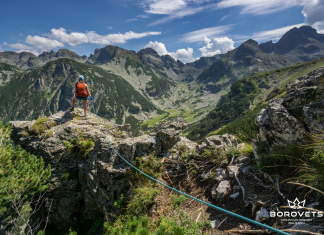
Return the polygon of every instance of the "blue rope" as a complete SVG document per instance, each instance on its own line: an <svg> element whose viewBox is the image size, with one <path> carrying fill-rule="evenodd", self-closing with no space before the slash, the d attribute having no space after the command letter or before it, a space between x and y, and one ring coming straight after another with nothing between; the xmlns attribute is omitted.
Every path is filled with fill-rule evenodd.
<svg viewBox="0 0 324 235"><path fill-rule="evenodd" d="M120 158L124 161L130 166L142 174L156 182L164 186L181 194L185 196L195 200L213 208L239 218L251 223L257 225L275 232L279 234L288 235L290 235L289 234L279 230L272 227L258 222L245 217L232 212L216 206L196 198L171 187L159 181L143 172L134 166L121 156L110 143L107 139L104 133L101 128L96 116L93 100L92 99L92 103L94 114L95 114L95 118L98 124L100 130L104 136L106 140L110 146Z"/></svg>

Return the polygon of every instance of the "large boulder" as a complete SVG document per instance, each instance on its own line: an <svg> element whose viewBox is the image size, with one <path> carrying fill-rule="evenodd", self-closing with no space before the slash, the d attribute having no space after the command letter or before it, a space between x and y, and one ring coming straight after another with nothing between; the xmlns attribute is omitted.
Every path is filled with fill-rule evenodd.
<svg viewBox="0 0 324 235"><path fill-rule="evenodd" d="M188 125L186 121L182 118L177 118L175 119L162 124L156 129L157 137L161 140L162 144L162 149L168 149L170 148L179 141L181 140L179 137L182 132L187 126Z"/></svg>
<svg viewBox="0 0 324 235"><path fill-rule="evenodd" d="M278 145L283 146L287 144L300 144L304 143L304 135L306 130L303 124L296 118L288 112L282 103L284 99L275 98L267 102L266 109L261 110L261 111L255 120L256 125L260 127L259 135L261 141L266 141L270 146L274 145Z"/></svg>

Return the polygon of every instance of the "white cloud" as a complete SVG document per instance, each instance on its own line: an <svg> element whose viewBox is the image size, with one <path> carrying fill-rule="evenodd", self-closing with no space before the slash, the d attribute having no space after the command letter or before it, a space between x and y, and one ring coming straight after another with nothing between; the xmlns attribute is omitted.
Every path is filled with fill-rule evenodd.
<svg viewBox="0 0 324 235"><path fill-rule="evenodd" d="M164 44L160 42L155 41L155 42L150 41L147 45L144 46L144 48L151 48L155 50L160 56L165 55L169 55L175 59L175 60L179 60L190 61L194 59L192 53L193 55L193 49L188 47L188 49L179 49L175 52L168 52Z"/></svg>
<svg viewBox="0 0 324 235"><path fill-rule="evenodd" d="M155 50L160 56L163 55L164 55L168 54L167 50L164 44L156 41L154 42L150 41L147 45L144 46L144 48L151 48Z"/></svg>
<svg viewBox="0 0 324 235"><path fill-rule="evenodd" d="M132 18L127 20L124 22L129 22L138 21L138 19L136 18Z"/></svg>
<svg viewBox="0 0 324 235"><path fill-rule="evenodd" d="M51 39L43 37L38 36L34 36L28 35L25 41L27 43L33 46L38 49L43 50L49 50L58 47L63 47L64 45L63 43L56 40Z"/></svg>
<svg viewBox="0 0 324 235"><path fill-rule="evenodd" d="M243 0L245 1L239 0L223 0L217 4L217 7L220 8L238 7L242 7L241 15L242 14L251 14L260 15L267 14L283 10L288 7L287 2L288 1L276 0L267 0L269 1L261 0Z"/></svg>
<svg viewBox="0 0 324 235"><path fill-rule="evenodd" d="M64 28L52 29L50 34L45 34L47 37L34 36L28 35L25 42L33 46L38 49L43 50L49 50L58 47L63 47L65 42L71 46L75 46L82 43L92 43L104 45L106 44L125 43L129 40L154 35L160 35L162 32L149 32L137 33L130 31L123 34L120 33L116 34L110 34L102 35L98 34L94 31L84 33L76 32L71 32L69 35Z"/></svg>
<svg viewBox="0 0 324 235"><path fill-rule="evenodd" d="M141 5L146 13L149 14L167 15L167 16L153 22L148 25L153 26L169 22L173 20L178 18L182 18L186 16L196 14L205 10L209 10L213 8L215 9L217 5L213 3L214 4L208 4L209 0L145 0L141 1Z"/></svg>
<svg viewBox="0 0 324 235"><path fill-rule="evenodd" d="M222 21L230 16L232 14L228 14L228 15L223 16L220 21Z"/></svg>
<svg viewBox="0 0 324 235"><path fill-rule="evenodd" d="M166 14L168 15L175 11L182 9L187 6L188 2L190 2L191 1L179 0L149 0L148 3L148 8L145 12L152 14Z"/></svg>
<svg viewBox="0 0 324 235"><path fill-rule="evenodd" d="M35 55L36 56L38 56L40 54L37 49L33 48L34 49L24 49L16 51L18 53L25 52L29 52Z"/></svg>
<svg viewBox="0 0 324 235"><path fill-rule="evenodd" d="M217 54L223 54L229 51L234 49L234 42L233 40L228 38L228 37L215 38L212 40L211 40L205 36L205 40L204 40L207 45L199 49L200 50L202 54L201 56L204 57L208 57L213 56Z"/></svg>
<svg viewBox="0 0 324 235"><path fill-rule="evenodd" d="M320 32L323 33L324 31L324 1L322 0L303 0L304 4L305 4L303 9L302 12L305 17L305 22L310 25L312 26Z"/></svg>
<svg viewBox="0 0 324 235"><path fill-rule="evenodd" d="M223 26L220 26L208 28L203 29L187 33L183 35L182 34L181 41L188 42L197 42L204 41L205 36L210 38L217 37L221 36L226 33L231 29L233 25L227 25Z"/></svg>
<svg viewBox="0 0 324 235"><path fill-rule="evenodd" d="M56 39L64 43L68 43L71 46L75 46L82 43L87 43L88 41L87 35L83 33L75 32L73 32L69 34L67 34L65 29L64 28L54 29L54 27L51 31L51 34L47 35L51 38Z"/></svg>
<svg viewBox="0 0 324 235"><path fill-rule="evenodd" d="M305 24L294 24L296 25L292 25L283 27L276 29L254 33L251 37L253 39L257 41L260 41L279 40L286 32L295 27L299 28L300 27Z"/></svg>
<svg viewBox="0 0 324 235"><path fill-rule="evenodd" d="M301 26L305 24L294 24L296 25L291 25L275 29L265 31L257 32L249 36L243 35L232 35L232 39L236 39L235 42L236 43L242 42L248 39L253 39L259 42L262 42L272 40L276 41L280 39L286 32L295 27L299 28Z"/></svg>
<svg viewBox="0 0 324 235"><path fill-rule="evenodd" d="M193 58L193 48L189 48L188 46L188 49L179 49L175 52L173 52L167 53L176 60L178 60L191 61Z"/></svg>
<svg viewBox="0 0 324 235"><path fill-rule="evenodd" d="M305 17L305 23L308 24L321 31L324 30L324 0L288 0L284 1L280 0L271 0L267 1L263 0L221 0L217 5L218 9L233 7L242 7L241 14L250 14L259 15L268 14L281 11L291 7L298 6L303 6L302 12Z"/></svg>
<svg viewBox="0 0 324 235"><path fill-rule="evenodd" d="M35 48L28 46L24 44L19 43L13 44L8 44L6 43L4 44L12 48L22 50L30 50Z"/></svg>
<svg viewBox="0 0 324 235"><path fill-rule="evenodd" d="M138 17L144 19L151 17L147 14L141 14L136 17Z"/></svg>
<svg viewBox="0 0 324 235"><path fill-rule="evenodd" d="M5 42L1 45L0 46L0 51L2 50L1 46L4 45L12 48L14 49L18 49L15 52L19 53L24 52L28 52L32 53L37 56L39 55L39 54L38 50L34 47L28 46L24 44L19 43L13 44L9 44Z"/></svg>
<svg viewBox="0 0 324 235"><path fill-rule="evenodd" d="M124 34L119 34L121 33L115 34L100 35L93 31L89 32L87 32L87 37L90 43L103 44L125 43L127 42L127 40L133 39L140 38L153 35L159 35L162 33L160 32L152 32L136 33L131 31Z"/></svg>

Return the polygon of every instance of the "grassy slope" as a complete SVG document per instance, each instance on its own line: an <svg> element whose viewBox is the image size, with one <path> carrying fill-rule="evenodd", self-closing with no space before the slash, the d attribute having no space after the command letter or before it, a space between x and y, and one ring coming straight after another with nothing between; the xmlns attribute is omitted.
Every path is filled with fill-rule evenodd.
<svg viewBox="0 0 324 235"><path fill-rule="evenodd" d="M232 119L240 116L245 116L257 114L264 105L264 102L259 102L265 99L270 92L276 87L280 89L277 95L283 95L285 92L285 84L288 82L305 75L311 71L324 66L324 58L307 62L279 69L237 81L231 86L231 90L228 94L224 95L214 110L198 123L190 126L184 133L189 139L201 139L211 133L215 134L232 133L240 136L241 140L249 141L258 130L254 123L254 118L242 119L231 123L222 129L219 129L227 123L216 123L226 119Z"/></svg>
<svg viewBox="0 0 324 235"><path fill-rule="evenodd" d="M16 67L15 66L4 63L0 63L0 86L3 86L11 80L17 77L22 76L24 72L20 70Z"/></svg>

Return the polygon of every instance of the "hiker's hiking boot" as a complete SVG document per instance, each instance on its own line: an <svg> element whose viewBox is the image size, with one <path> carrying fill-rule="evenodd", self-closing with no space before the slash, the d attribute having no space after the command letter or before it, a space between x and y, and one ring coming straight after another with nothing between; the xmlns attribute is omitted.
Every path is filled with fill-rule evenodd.
<svg viewBox="0 0 324 235"><path fill-rule="evenodd" d="M72 107L68 110L72 112L73 110L74 112L74 107Z"/></svg>
<svg viewBox="0 0 324 235"><path fill-rule="evenodd" d="M87 116L85 111L84 116L85 118Z"/></svg>

